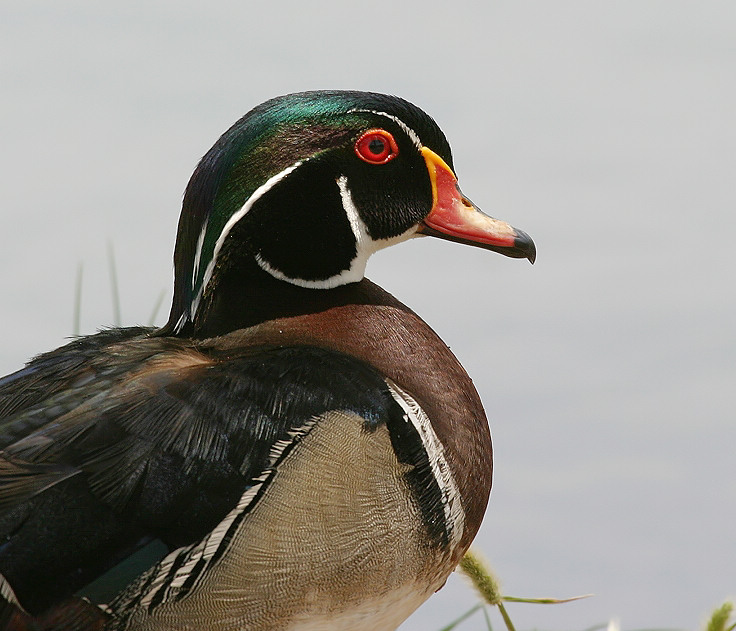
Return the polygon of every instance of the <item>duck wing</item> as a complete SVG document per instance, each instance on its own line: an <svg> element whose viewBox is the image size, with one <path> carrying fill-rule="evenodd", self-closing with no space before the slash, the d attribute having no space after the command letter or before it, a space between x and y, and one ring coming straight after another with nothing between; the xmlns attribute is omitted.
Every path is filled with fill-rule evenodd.
<svg viewBox="0 0 736 631"><path fill-rule="evenodd" d="M254 346L218 355L215 351L200 352L192 341L152 337L146 329L117 329L80 339L30 362L24 369L0 381L0 570L23 608L35 616L74 594L103 604L170 551L200 541L218 526L269 466L274 445L298 441L300 428L331 410L352 411L373 424L404 415L379 372L350 355L313 346Z"/></svg>

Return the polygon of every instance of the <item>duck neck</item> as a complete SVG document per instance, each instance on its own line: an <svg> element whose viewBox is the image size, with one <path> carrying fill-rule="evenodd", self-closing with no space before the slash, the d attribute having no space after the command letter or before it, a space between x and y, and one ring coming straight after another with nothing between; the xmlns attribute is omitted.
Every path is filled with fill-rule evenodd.
<svg viewBox="0 0 736 631"><path fill-rule="evenodd" d="M262 269L251 258L248 263L241 260L238 265L221 270L210 282L193 319L178 332L174 331L175 318L173 312L170 321L159 331L159 335L178 335L202 339L218 336L274 319L313 313L348 304L375 304L394 300L391 296L366 279L328 289L304 288L276 278Z"/></svg>

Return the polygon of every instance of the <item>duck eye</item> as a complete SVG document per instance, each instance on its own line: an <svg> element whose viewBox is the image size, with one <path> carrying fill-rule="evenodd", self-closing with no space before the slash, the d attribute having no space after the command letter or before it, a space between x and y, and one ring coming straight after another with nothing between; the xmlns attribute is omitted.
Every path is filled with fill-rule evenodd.
<svg viewBox="0 0 736 631"><path fill-rule="evenodd" d="M355 144L354 148L357 155L363 160L372 164L385 164L397 156L399 152L398 146L392 134L382 129L371 129L362 134Z"/></svg>

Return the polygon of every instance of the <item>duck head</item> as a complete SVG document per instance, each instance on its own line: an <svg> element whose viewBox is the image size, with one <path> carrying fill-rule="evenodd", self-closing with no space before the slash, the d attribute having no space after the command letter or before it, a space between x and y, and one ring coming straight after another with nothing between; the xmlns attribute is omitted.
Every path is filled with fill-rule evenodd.
<svg viewBox="0 0 736 631"><path fill-rule="evenodd" d="M253 109L225 132L199 163L186 189L175 250L175 289L170 319L162 331L173 335L209 334L223 327L211 326L226 302L251 305L263 299L274 300L275 287L288 294L297 291L302 299L363 280L367 259L377 250L419 235L429 235L490 249L508 256L535 260L535 245L526 234L482 213L461 193L453 170L450 146L436 123L420 109L401 98L371 93L343 91L318 91L292 94L272 99ZM267 298L259 294L258 287L269 287Z"/></svg>

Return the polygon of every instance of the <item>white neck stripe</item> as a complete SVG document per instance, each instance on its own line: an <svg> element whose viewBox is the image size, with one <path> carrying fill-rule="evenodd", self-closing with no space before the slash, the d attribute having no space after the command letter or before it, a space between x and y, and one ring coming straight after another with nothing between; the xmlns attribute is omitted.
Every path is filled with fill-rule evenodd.
<svg viewBox="0 0 736 631"><path fill-rule="evenodd" d="M254 258L262 269L276 278L298 286L316 289L327 289L359 281L364 277L367 261L374 252L389 246L407 240L415 235L418 226L412 226L403 234L385 239L373 239L370 234L355 205L348 184L347 176L341 175L335 180L339 189L343 209L356 241L356 255L350 262L349 266L335 275L325 279L312 280L290 277L275 267L259 254Z"/></svg>
<svg viewBox="0 0 736 631"><path fill-rule="evenodd" d="M372 240L364 223L360 217L349 190L346 176L342 175L335 180L340 191L342 205L356 242L356 256L352 259L348 268L344 269L334 276L325 279L311 280L289 277L269 263L261 254L256 254L256 261L261 268L276 278L300 286L308 288L325 289L359 281L364 277L368 257L383 246L379 243Z"/></svg>

